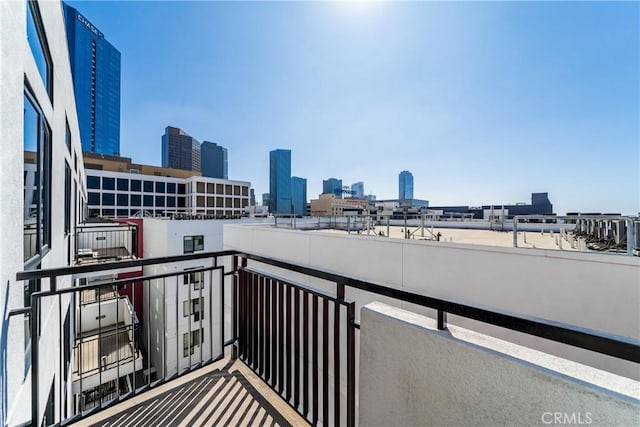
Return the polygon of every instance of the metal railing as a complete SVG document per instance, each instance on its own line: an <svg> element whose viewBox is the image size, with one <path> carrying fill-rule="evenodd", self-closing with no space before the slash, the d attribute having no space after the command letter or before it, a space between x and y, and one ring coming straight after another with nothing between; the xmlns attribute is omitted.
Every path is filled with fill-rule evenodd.
<svg viewBox="0 0 640 427"><path fill-rule="evenodd" d="M640 341L550 321L440 299L311 267L238 251L219 251L149 259L142 259L55 269L27 271L17 274L17 280L50 278L51 290L32 293L31 306L11 311L10 315L31 314L32 337L38 337L39 309L47 298L57 298L62 329L62 296L73 295L78 302L79 292L106 286L121 288L131 285L133 307L141 292L134 284L139 283L148 290L143 295L147 307L151 307L150 291L153 287L164 298L162 304L160 353L152 367L150 309L146 310L141 321L147 323L143 333L134 340L134 347L141 350L146 357L142 371L132 377L132 392L121 395L119 389L112 400L103 404L102 397L96 407L60 420L60 425L74 422L93 413L221 358L226 347L233 346L232 356L238 357L258 375L294 409L312 424L352 426L356 424L356 403L358 387L355 369L357 324L355 318L357 302L345 299L345 292L351 288L437 310L437 329L445 329L447 313L600 353L640 364ZM198 298L204 295L209 307L204 317L208 325L208 336L201 316L197 324L198 338L208 338L209 352L203 355L206 340L200 343L196 352L188 351L188 362L180 366L181 352L180 334L186 330L191 335L186 342L189 348L193 343L191 315L185 329L180 330L180 298L170 298L169 290L182 287L180 276L188 273L208 274L209 278L195 291L190 284L181 292L191 300L193 292ZM172 272L58 290L55 281L62 276L74 276L101 271L144 266L172 266ZM32 339L31 392L33 425L39 424L39 370L41 354L39 339ZM260 270L264 267L333 283L336 291L329 293ZM186 271L174 271L183 261L197 261L204 264L209 259L210 265ZM230 326L225 330L225 298L230 297ZM215 335L219 353L214 353L214 316L219 325ZM176 358L175 370L168 362L174 350ZM213 272L219 272L219 280L214 285ZM167 329L175 318L175 331ZM230 258L233 262L230 268L223 263ZM167 343L175 338L175 349ZM233 278L232 283L224 284L227 277ZM214 294L217 298L216 308L213 304ZM82 304L72 308L82 310Z"/></svg>
<svg viewBox="0 0 640 427"><path fill-rule="evenodd" d="M74 261L78 264L90 262L100 262L133 258L139 257L138 248L138 225L134 223L98 223L94 224L79 225L75 227L74 240Z"/></svg>

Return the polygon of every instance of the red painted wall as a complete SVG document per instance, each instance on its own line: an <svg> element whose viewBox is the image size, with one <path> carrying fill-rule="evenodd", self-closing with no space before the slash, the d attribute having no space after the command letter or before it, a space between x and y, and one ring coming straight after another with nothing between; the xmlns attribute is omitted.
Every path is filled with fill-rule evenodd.
<svg viewBox="0 0 640 427"><path fill-rule="evenodd" d="M142 281L134 281L133 286L129 285L120 289L119 294L122 296L127 296L132 304L136 314L140 323L144 323L145 316L144 318L143 291L143 285ZM138 226L137 228L138 258L142 258L143 250L143 218L132 218L130 219L116 219L116 221L123 224L134 223ZM118 279L126 279L130 278L141 277L143 274L142 268L138 271L123 273L118 274Z"/></svg>

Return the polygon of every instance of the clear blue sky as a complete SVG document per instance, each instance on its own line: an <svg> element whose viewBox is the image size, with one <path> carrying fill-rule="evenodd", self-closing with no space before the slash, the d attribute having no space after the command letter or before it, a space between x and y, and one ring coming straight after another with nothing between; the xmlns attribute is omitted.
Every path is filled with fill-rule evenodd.
<svg viewBox="0 0 640 427"><path fill-rule="evenodd" d="M640 209L640 90L639 37L640 7L638 2L534 2L450 3L428 2L351 3L337 2L71 2L122 52L121 154L141 163L160 164L161 136L166 125L178 126L200 140L216 141L229 149L229 178L251 181L258 197L268 190L269 151L276 148L292 149L292 174L307 178L310 199L322 191L322 179L338 177L346 184L364 180L366 192L382 198L397 197L399 171L410 170L415 178L415 197L430 200L431 205L529 202L531 192L548 192L557 214L577 210L637 214Z"/></svg>

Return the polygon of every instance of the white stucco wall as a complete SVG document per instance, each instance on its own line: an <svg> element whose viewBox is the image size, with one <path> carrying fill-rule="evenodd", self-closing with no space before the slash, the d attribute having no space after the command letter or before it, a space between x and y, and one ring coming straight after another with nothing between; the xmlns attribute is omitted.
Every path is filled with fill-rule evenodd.
<svg viewBox="0 0 640 427"><path fill-rule="evenodd" d="M476 425L544 425L548 424L635 425L640 424L640 401L580 381L541 366L537 366L506 354L485 348L456 337L449 332L436 330L431 319L380 303L373 303L361 308L359 422L363 426ZM565 421L555 423L557 419Z"/></svg>
<svg viewBox="0 0 640 427"><path fill-rule="evenodd" d="M22 315L7 319L7 311L24 306L23 283L16 281L16 273L24 269L23 250L23 141L24 87L27 80L50 128L52 136L51 181L51 250L42 260L41 268L67 266L68 237L64 233L64 208L65 162L69 164L80 195L73 198L72 204L77 205L79 199L84 197L84 175L81 147L62 10L60 2L37 2L40 12L53 65L53 100L50 100L31 53L26 36L26 1L6 1L0 3L0 138L3 142L0 157L0 241L0 307L3 315L0 333L0 348L2 352L1 371L0 421L12 424L24 422L30 419L30 373L25 376L24 323ZM62 393L60 380L59 323L58 302L51 299L42 302L40 352L49 355L40 359L39 407L42 414L52 381L55 376L56 412L60 406L59 400ZM65 137L67 119L72 139L71 154L66 146ZM57 281L58 287L70 286L70 279L62 278ZM69 306L69 299L63 298L61 302L63 314ZM78 169L74 171L73 151L77 158ZM42 289L49 288L47 282L43 280ZM72 227L77 221L75 215L71 220ZM79 211L72 206L72 214Z"/></svg>
<svg viewBox="0 0 640 427"><path fill-rule="evenodd" d="M371 236L321 234L256 226L225 225L224 232L225 249L236 249L315 267L435 297L574 325L636 339L640 339L640 258L615 255L584 253L569 253L547 250L490 247L476 245L380 238ZM460 318L449 316L449 322L636 379L640 379L640 372L635 364ZM433 316L432 311L355 290L347 290L347 298L355 299L359 307L376 300L396 305ZM292 279L335 293L335 285L289 273ZM264 271L275 271L282 276L288 273L261 266Z"/></svg>

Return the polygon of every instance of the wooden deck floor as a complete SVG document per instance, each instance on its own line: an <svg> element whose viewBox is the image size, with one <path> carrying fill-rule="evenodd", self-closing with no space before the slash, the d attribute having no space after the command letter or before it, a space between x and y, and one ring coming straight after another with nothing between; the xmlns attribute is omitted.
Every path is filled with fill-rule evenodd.
<svg viewBox="0 0 640 427"><path fill-rule="evenodd" d="M203 368L184 377L170 382L105 410L77 424L108 427L161 426L293 426L309 425L301 417L265 385L255 382L259 380L239 360L232 364L227 359L223 365L214 369Z"/></svg>

